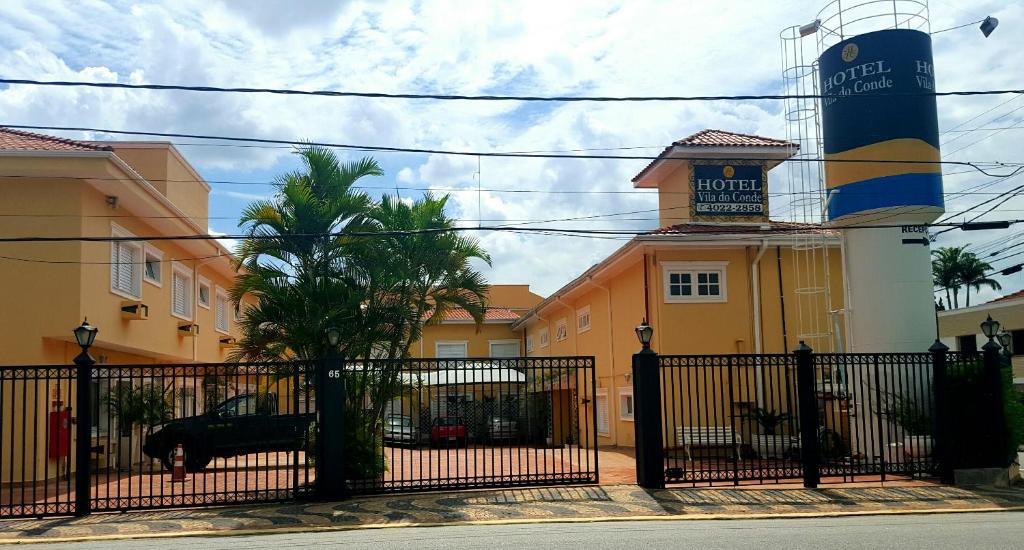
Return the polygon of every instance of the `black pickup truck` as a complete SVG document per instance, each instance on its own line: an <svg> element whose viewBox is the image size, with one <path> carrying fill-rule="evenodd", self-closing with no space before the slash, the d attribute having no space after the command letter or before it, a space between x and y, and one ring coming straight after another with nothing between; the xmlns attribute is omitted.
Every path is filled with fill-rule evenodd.
<svg viewBox="0 0 1024 550"><path fill-rule="evenodd" d="M190 472L202 471L215 456L224 458L258 452L305 450L308 430L315 417L314 413L300 414L278 414L278 399L275 393L246 393L229 398L208 412L201 415L177 419L151 427L145 438L142 450L149 457L160 460L165 468L169 470L173 468L175 450L178 444L182 444L185 469Z"/></svg>

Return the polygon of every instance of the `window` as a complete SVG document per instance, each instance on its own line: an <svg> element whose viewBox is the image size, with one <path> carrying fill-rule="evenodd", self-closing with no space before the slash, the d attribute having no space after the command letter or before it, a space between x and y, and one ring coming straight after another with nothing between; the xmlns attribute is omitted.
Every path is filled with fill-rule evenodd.
<svg viewBox="0 0 1024 550"><path fill-rule="evenodd" d="M534 339L532 335L527 335L526 338L526 352L531 354L534 350Z"/></svg>
<svg viewBox="0 0 1024 550"><path fill-rule="evenodd" d="M435 345L435 354L436 358L450 358L454 359L459 358L465 358L468 356L467 343L466 341L459 341L455 342L437 342Z"/></svg>
<svg viewBox="0 0 1024 550"><path fill-rule="evenodd" d="M229 299L225 291L217 287L216 292L215 319L215 329L226 334L229 330L229 317L230 306Z"/></svg>
<svg viewBox="0 0 1024 550"><path fill-rule="evenodd" d="M146 245L145 251L144 280L156 286L162 286L162 253L159 249Z"/></svg>
<svg viewBox="0 0 1024 550"><path fill-rule="evenodd" d="M664 303L727 302L726 283L726 270L727 262L663 262Z"/></svg>
<svg viewBox="0 0 1024 550"><path fill-rule="evenodd" d="M556 342L560 342L567 339L567 322L565 318L560 318L556 323Z"/></svg>
<svg viewBox="0 0 1024 550"><path fill-rule="evenodd" d="M632 387L623 387L618 389L619 399L619 416L621 420L630 421L634 421L634 408L633 391Z"/></svg>
<svg viewBox="0 0 1024 550"><path fill-rule="evenodd" d="M1012 339L1010 349L1012 355L1016 355L1019 353L1018 350L1024 351L1024 330L1012 330L1011 333Z"/></svg>
<svg viewBox="0 0 1024 550"><path fill-rule="evenodd" d="M577 331L580 333L590 330L591 324L591 307L588 305L576 311L577 319Z"/></svg>
<svg viewBox="0 0 1024 550"><path fill-rule="evenodd" d="M211 285L209 281L201 277L199 278L198 295L197 300L199 306L209 310L211 306Z"/></svg>
<svg viewBox="0 0 1024 550"><path fill-rule="evenodd" d="M176 263L172 265L172 287L171 291L172 310L172 314L176 316L190 321L192 317L192 300L193 292L192 288L193 284L192 276L188 268L183 265Z"/></svg>
<svg viewBox="0 0 1024 550"><path fill-rule="evenodd" d="M546 327L541 330L539 334L540 342L540 348L544 348L548 347L549 343L549 331Z"/></svg>
<svg viewBox="0 0 1024 550"><path fill-rule="evenodd" d="M610 426L608 410L608 402L607 389L598 389L595 398L595 407L597 419L597 430L598 434L606 436L610 434Z"/></svg>
<svg viewBox="0 0 1024 550"><path fill-rule="evenodd" d="M111 241L111 291L128 298L141 299L141 287L143 259L143 248L139 242L127 241ZM135 236L116 226L112 226L112 237L133 237Z"/></svg>
<svg viewBox="0 0 1024 550"><path fill-rule="evenodd" d="M519 342L514 340L506 340L502 341L489 341L489 355L493 358L506 358L519 357L520 351Z"/></svg>
<svg viewBox="0 0 1024 550"><path fill-rule="evenodd" d="M974 353L978 351L976 335L957 336L957 345L958 351L966 353Z"/></svg>
<svg viewBox="0 0 1024 550"><path fill-rule="evenodd" d="M234 304L233 309L233 320L237 322L241 320L242 316L242 306L240 302Z"/></svg>

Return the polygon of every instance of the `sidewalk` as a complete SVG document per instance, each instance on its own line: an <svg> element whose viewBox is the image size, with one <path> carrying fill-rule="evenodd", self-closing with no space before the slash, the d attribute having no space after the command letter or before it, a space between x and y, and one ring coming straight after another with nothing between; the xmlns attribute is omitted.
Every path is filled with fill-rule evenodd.
<svg viewBox="0 0 1024 550"><path fill-rule="evenodd" d="M945 486L802 488L783 489L681 488L647 491L632 485L544 488L363 497L335 503L294 503L93 515L88 517L0 521L0 544L124 538L256 533L465 524L496 524L546 522L578 522L653 519L747 519L766 517L813 517L817 516L1007 510L1024 510L1024 489L972 490Z"/></svg>

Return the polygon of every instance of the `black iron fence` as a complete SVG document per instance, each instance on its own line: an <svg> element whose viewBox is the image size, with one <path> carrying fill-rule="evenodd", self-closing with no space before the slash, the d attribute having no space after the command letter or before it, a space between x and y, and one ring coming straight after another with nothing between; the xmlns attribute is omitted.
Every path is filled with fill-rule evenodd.
<svg viewBox="0 0 1024 550"><path fill-rule="evenodd" d="M0 516L12 517L279 500L289 499L310 491L316 476L306 449L314 417L310 376L314 364L306 362L271 363L91 366L86 395L80 395L77 385L77 367L32 367L0 368L0 441L5 450L0 487ZM78 410L80 402L89 405L88 415ZM175 476L176 459L183 464ZM87 419L89 426L79 426L81 419Z"/></svg>
<svg viewBox="0 0 1024 550"><path fill-rule="evenodd" d="M557 357L553 358L373 360L347 364L343 367L346 399L339 402L343 408L347 490L358 493L532 485L597 483L596 420L592 398L596 381L592 357Z"/></svg>
<svg viewBox="0 0 1024 550"><path fill-rule="evenodd" d="M594 404L594 359L585 357L542 358L336 362L302 361L259 363L0 367L0 517L44 516L105 511L288 500L305 497L334 498L355 493L598 482Z"/></svg>
<svg viewBox="0 0 1024 550"><path fill-rule="evenodd" d="M662 356L647 352L634 356L634 392L638 404L637 435L638 477L641 485L655 487L670 483L759 483L798 479L813 487L822 477L848 481L869 478L938 476L949 482L953 468L1000 464L1005 458L1005 428L995 419L1002 419L1000 354L993 349L981 354L949 352L940 344L927 353L872 354L815 354L806 346L789 355L702 355ZM645 415L641 408L645 399L659 403L661 408Z"/></svg>

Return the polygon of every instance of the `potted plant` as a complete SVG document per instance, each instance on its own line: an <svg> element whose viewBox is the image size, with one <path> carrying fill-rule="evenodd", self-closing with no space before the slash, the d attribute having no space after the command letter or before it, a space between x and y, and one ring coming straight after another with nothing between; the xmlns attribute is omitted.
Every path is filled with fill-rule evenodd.
<svg viewBox="0 0 1024 550"><path fill-rule="evenodd" d="M789 414L765 408L755 408L748 416L760 427L762 433L753 435L753 444L759 456L763 458L776 458L785 456L792 444L792 438L787 435L781 435L777 433L780 427L791 418Z"/></svg>
<svg viewBox="0 0 1024 550"><path fill-rule="evenodd" d="M141 426L140 435L149 427L165 422L171 418L172 405L162 389L152 384L134 386L129 383L123 383L115 386L104 398L104 403L108 407L109 413L117 422L119 436L118 449L118 469L127 471L136 460L137 451L141 450L142 442L131 440L136 426Z"/></svg>
<svg viewBox="0 0 1024 550"><path fill-rule="evenodd" d="M932 451L933 439L930 434L932 422L926 410L915 401L902 396L896 395L891 399L884 412L891 422L900 427L903 433L903 451L909 458L918 458L930 456Z"/></svg>

